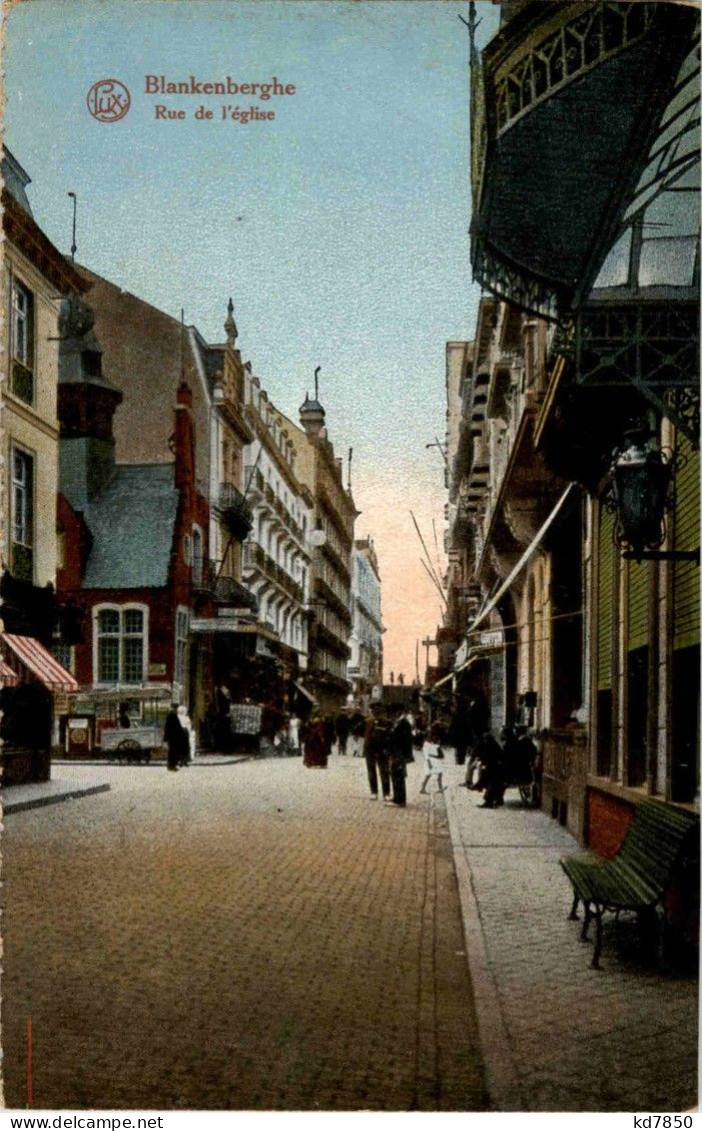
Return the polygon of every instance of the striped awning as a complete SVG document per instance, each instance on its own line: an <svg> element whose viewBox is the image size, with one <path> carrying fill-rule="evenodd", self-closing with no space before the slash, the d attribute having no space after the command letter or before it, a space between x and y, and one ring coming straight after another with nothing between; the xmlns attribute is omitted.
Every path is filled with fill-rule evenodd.
<svg viewBox="0 0 702 1131"><path fill-rule="evenodd" d="M18 675L4 661L0 660L0 686L6 687L9 686L16 686L19 681Z"/></svg>
<svg viewBox="0 0 702 1131"><path fill-rule="evenodd" d="M33 638L5 633L0 640L6 644L29 672L49 689L67 692L77 692L80 686L74 678L45 647Z"/></svg>

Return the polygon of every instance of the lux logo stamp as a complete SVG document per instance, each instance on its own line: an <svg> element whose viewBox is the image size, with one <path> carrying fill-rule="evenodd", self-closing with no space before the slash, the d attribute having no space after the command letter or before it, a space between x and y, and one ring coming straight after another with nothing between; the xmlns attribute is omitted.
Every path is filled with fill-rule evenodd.
<svg viewBox="0 0 702 1131"><path fill-rule="evenodd" d="M105 79L95 82L89 91L86 99L89 112L96 119L101 122L110 123L118 121L126 116L131 106L131 98L129 90L121 81L114 79Z"/></svg>

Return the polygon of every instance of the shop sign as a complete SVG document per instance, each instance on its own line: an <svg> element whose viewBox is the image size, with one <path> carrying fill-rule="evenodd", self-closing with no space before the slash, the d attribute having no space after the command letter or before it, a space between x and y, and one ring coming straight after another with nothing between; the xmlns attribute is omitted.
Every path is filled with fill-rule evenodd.
<svg viewBox="0 0 702 1131"><path fill-rule="evenodd" d="M485 631L480 633L479 642L482 647L499 647L503 645L504 641L504 633L502 629L495 630Z"/></svg>

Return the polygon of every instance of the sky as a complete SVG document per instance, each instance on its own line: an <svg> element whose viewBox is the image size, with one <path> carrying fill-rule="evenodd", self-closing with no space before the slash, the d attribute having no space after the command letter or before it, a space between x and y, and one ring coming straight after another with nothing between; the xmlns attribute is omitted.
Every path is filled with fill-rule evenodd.
<svg viewBox="0 0 702 1131"><path fill-rule="evenodd" d="M353 447L353 492L359 514L355 536L375 539L382 581L385 671L414 678L416 640L432 636L441 620L441 599L419 560L422 552L409 512L414 511L437 571L442 574L445 490L443 457L434 442L445 435L445 343L472 337L479 295L470 274L469 94L467 3L450 0L85 0L24 0L7 17L5 57L6 143L33 180L27 190L36 220L60 250L70 253L73 191L77 196L77 260L164 311L195 325L208 340L221 342L228 298L233 297L241 352L277 406L295 421L317 365L330 440L344 459ZM163 76L167 82L271 83L273 77L296 92L263 100L249 94L147 94L145 75ZM118 121L99 122L88 111L87 92L102 79L118 79L131 93L130 111ZM497 29L497 8L478 2L478 46ZM275 114L273 120L236 121L222 106ZM159 118L158 107L185 112L185 118ZM195 118L199 106L212 112L212 119ZM420 675L427 654L420 646Z"/></svg>

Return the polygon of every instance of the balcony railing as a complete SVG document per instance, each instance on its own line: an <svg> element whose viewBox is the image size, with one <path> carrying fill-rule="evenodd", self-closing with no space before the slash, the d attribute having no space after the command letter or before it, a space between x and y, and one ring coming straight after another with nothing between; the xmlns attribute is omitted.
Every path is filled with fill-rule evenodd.
<svg viewBox="0 0 702 1131"><path fill-rule="evenodd" d="M194 572L193 581L193 589L197 592L209 595L218 603L251 610L256 613L258 606L257 598L241 582L234 578L220 572L221 563L217 561L204 561L199 572Z"/></svg>
<svg viewBox="0 0 702 1131"><path fill-rule="evenodd" d="M284 569L273 560L259 545L252 543L244 546L244 568L250 570L259 570L269 579L273 581L298 603L302 604L304 597L304 592L302 586L291 578Z"/></svg>
<svg viewBox="0 0 702 1131"><path fill-rule="evenodd" d="M244 478L247 496L253 499L258 495L263 495L265 483L262 473L258 468L248 465L245 467Z"/></svg>
<svg viewBox="0 0 702 1131"><path fill-rule="evenodd" d="M219 488L216 509L221 522L236 539L243 541L253 527L253 513L250 505L241 491L231 483L222 483Z"/></svg>

